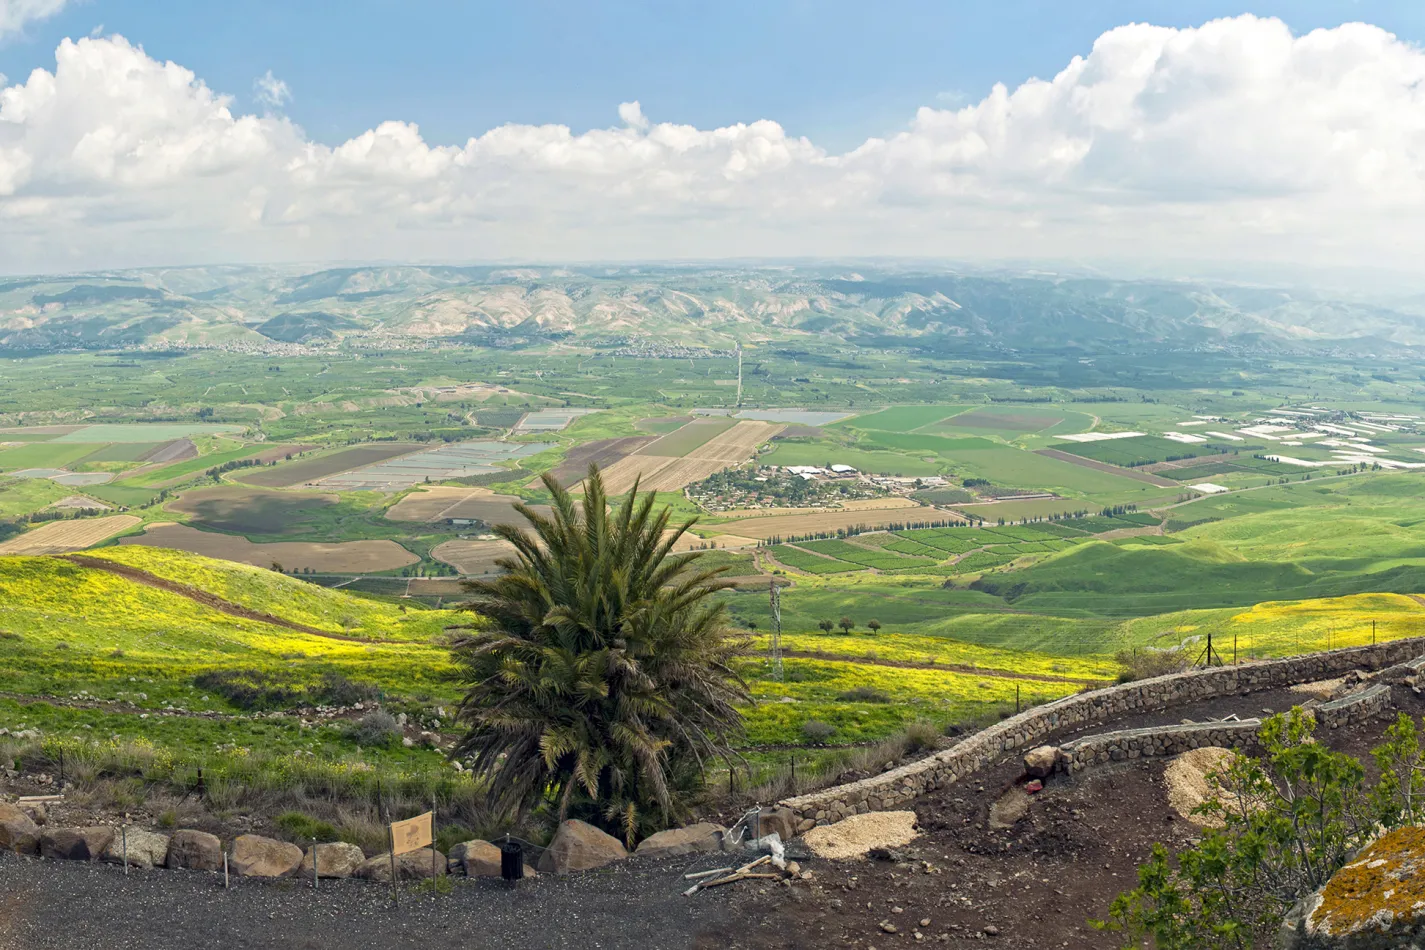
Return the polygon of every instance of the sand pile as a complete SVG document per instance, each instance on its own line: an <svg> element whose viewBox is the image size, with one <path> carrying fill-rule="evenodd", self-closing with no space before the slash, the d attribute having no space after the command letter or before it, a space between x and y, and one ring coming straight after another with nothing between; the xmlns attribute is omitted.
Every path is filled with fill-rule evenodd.
<svg viewBox="0 0 1425 950"><path fill-rule="evenodd" d="M1208 773L1222 773L1227 769L1236 755L1234 751L1219 747L1202 747L1177 756L1166 767L1164 776L1167 786L1169 803L1183 817L1205 827L1221 827L1222 822L1213 816L1193 815L1193 810L1210 799L1225 801L1232 797L1208 779Z"/></svg>
<svg viewBox="0 0 1425 950"><path fill-rule="evenodd" d="M837 823L817 827L807 832L801 839L817 856L830 859L848 859L861 857L874 848L892 848L908 844L919 835L914 828L916 817L913 811L894 811L890 812L873 812L849 817Z"/></svg>

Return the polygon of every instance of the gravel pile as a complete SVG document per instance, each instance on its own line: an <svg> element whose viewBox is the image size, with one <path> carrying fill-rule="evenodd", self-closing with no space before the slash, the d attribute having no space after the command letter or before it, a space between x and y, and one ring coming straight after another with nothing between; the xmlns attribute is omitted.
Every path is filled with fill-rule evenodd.
<svg viewBox="0 0 1425 950"><path fill-rule="evenodd" d="M802 841L814 854L827 859L849 859L862 857L874 848L892 848L907 845L919 835L915 828L916 814L911 811L893 811L889 812L874 812L851 816L839 822L814 828L803 836Z"/></svg>
<svg viewBox="0 0 1425 950"><path fill-rule="evenodd" d="M1169 803L1183 817L1203 827L1221 827L1222 822L1214 816L1194 815L1193 810L1210 799L1222 800L1223 791L1207 779L1209 773L1225 771L1237 754L1225 748L1207 746L1192 750L1176 757L1167 766L1164 773Z"/></svg>

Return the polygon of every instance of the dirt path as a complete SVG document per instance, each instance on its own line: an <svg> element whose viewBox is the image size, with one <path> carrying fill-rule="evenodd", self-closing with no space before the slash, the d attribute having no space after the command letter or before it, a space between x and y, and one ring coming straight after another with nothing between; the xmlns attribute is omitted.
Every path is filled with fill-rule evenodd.
<svg viewBox="0 0 1425 950"><path fill-rule="evenodd" d="M290 621L277 616L252 610L198 589L171 581L134 567L83 555L72 554L61 556L66 560L87 568L105 571L143 585L179 595L217 611L239 618L261 622L325 638L358 643L400 643L405 641L355 637L333 633Z"/></svg>
<svg viewBox="0 0 1425 950"><path fill-rule="evenodd" d="M817 659L907 669L917 669L967 673L988 677L1051 683L1100 686L1108 685L1109 681L1042 674L1018 673L1005 670L987 669L964 664L903 661L852 655L830 653L821 651L783 650L783 657Z"/></svg>

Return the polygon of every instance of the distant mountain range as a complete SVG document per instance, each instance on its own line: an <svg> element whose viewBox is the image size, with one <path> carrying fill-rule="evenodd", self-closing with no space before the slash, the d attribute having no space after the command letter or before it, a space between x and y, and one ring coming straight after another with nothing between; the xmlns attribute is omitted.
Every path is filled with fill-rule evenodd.
<svg viewBox="0 0 1425 950"><path fill-rule="evenodd" d="M842 265L748 266L472 267L389 265L313 269L290 266L193 267L0 280L0 350L19 351L178 346L324 347L355 339L388 346L442 339L492 345L523 345L557 338L592 343L648 342L721 348L744 342L809 339L895 346L898 341L1016 350L1103 351L1142 348L1338 351L1389 354L1425 346L1425 298L1343 299L1318 292L1203 281L1129 280L1039 272L959 272Z"/></svg>

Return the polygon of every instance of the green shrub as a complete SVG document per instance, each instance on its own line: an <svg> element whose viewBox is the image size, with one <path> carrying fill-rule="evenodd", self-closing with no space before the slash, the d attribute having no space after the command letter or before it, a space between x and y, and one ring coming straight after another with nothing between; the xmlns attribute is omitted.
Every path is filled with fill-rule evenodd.
<svg viewBox="0 0 1425 950"><path fill-rule="evenodd" d="M333 842L341 840L337 829L329 823L296 811L289 811L278 815L273 822L289 839L304 845L315 839L319 842Z"/></svg>
<svg viewBox="0 0 1425 950"><path fill-rule="evenodd" d="M828 723L817 720L810 720L802 725L802 733L809 740L816 743L821 743L831 738L836 733L836 728Z"/></svg>
<svg viewBox="0 0 1425 950"><path fill-rule="evenodd" d="M367 747L389 747L398 743L402 736L402 731L396 719L384 710L377 709L369 712L360 719L346 726L346 737L359 745Z"/></svg>
<svg viewBox="0 0 1425 950"><path fill-rule="evenodd" d="M844 702L856 702L884 704L891 701L890 696L885 692L869 686L859 686L838 695L838 700Z"/></svg>

